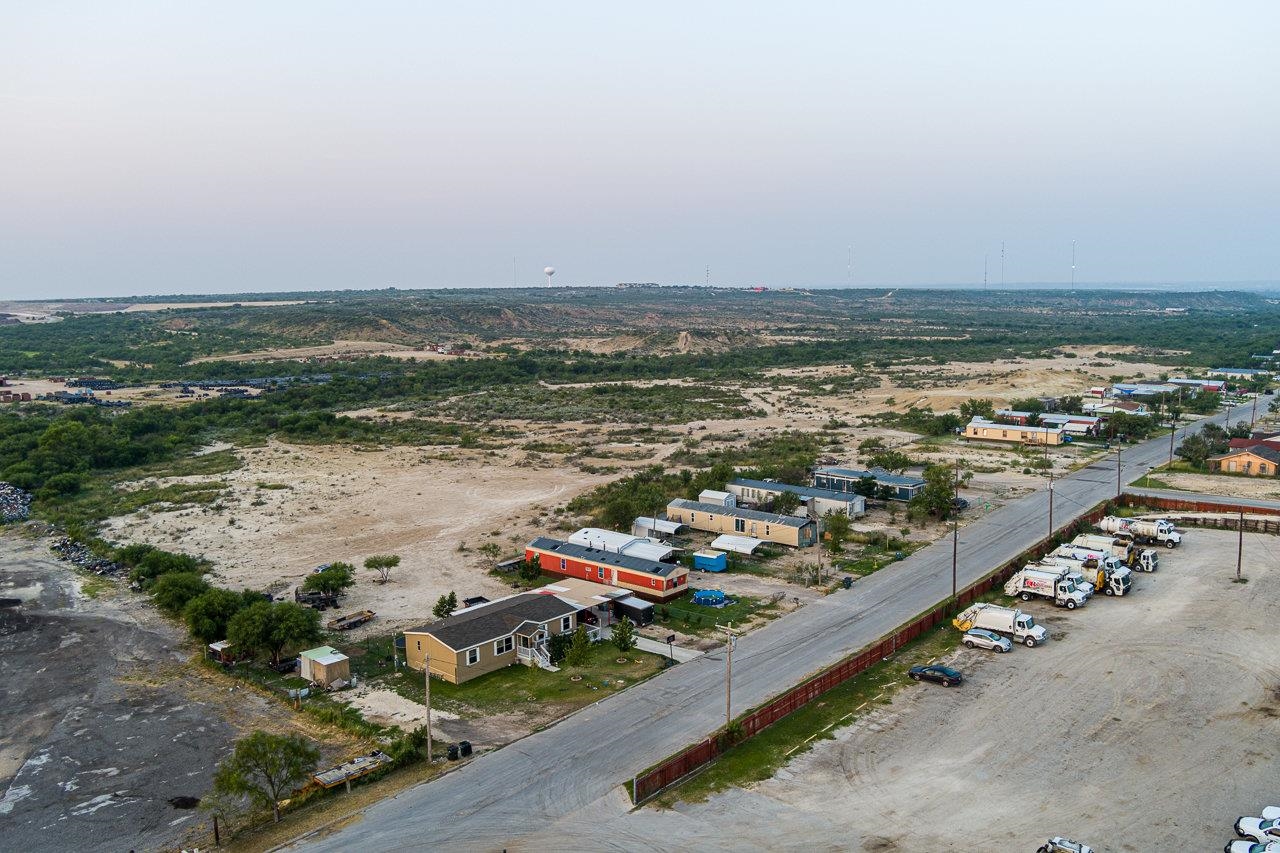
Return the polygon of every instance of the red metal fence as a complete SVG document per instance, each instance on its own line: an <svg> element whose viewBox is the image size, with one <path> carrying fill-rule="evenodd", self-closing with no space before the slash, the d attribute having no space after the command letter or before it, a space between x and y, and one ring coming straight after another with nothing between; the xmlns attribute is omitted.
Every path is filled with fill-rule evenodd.
<svg viewBox="0 0 1280 853"><path fill-rule="evenodd" d="M862 673L876 663L890 656L903 646L946 621L952 609L951 602L942 602L872 645L826 669L737 719L742 729L739 740L749 738L845 681ZM640 804L707 765L720 755L724 747L719 736L712 736L688 748L633 778L631 795L634 803ZM1103 504L1081 517L1053 537L1047 537L958 593L956 606L963 608L993 589L1036 556L1049 550L1059 540L1098 520L1106 513Z"/></svg>
<svg viewBox="0 0 1280 853"><path fill-rule="evenodd" d="M1229 497L1198 496L1191 499L1124 494L1120 500L1123 505L1181 512L1204 513L1227 513L1236 514L1242 511L1254 515L1280 515L1280 508L1261 506L1244 506L1233 503ZM1206 526L1214 526L1211 521ZM1231 527L1235 529L1234 522Z"/></svg>

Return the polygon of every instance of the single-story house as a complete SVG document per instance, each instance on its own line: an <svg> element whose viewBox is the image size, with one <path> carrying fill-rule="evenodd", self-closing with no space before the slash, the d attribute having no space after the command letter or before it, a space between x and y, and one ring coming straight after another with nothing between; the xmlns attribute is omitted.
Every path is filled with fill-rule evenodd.
<svg viewBox="0 0 1280 853"><path fill-rule="evenodd" d="M975 416L965 428L964 435L968 439L986 440L1050 446L1064 443L1066 436L1062 429L1055 427L1041 427L1019 426L1012 424L1000 424Z"/></svg>
<svg viewBox="0 0 1280 853"><path fill-rule="evenodd" d="M351 678L349 658L333 647L323 646L301 652L299 656L299 676L323 687L328 687L339 681L350 683Z"/></svg>
<svg viewBox="0 0 1280 853"><path fill-rule="evenodd" d="M667 563L627 554L623 554L545 537L538 537L528 544L525 550L526 560L539 562L541 569L549 573L579 578L626 589L633 593L658 601L665 601L682 595L686 590L688 569L676 563Z"/></svg>
<svg viewBox="0 0 1280 853"><path fill-rule="evenodd" d="M1161 394L1171 394L1179 392L1179 387L1171 383L1161 383L1157 384L1147 383L1115 383L1111 389L1111 396L1115 398L1124 399L1132 397L1149 396L1155 396Z"/></svg>
<svg viewBox="0 0 1280 853"><path fill-rule="evenodd" d="M583 528L568 536L569 542L602 550L644 558L661 562L672 562L676 560L678 549L647 537L637 537L630 534L612 531L599 528Z"/></svg>
<svg viewBox="0 0 1280 853"><path fill-rule="evenodd" d="M700 492L697 502L727 506L734 506L736 503L736 498L734 494L729 491L724 491L709 489L705 489Z"/></svg>
<svg viewBox="0 0 1280 853"><path fill-rule="evenodd" d="M1256 445L1251 447L1234 450L1222 455L1211 457L1207 460L1210 470L1226 473L1237 473L1253 476L1276 476L1280 471L1280 451L1263 445Z"/></svg>
<svg viewBox="0 0 1280 853"><path fill-rule="evenodd" d="M1258 437L1256 436L1249 438L1234 438L1229 440L1229 449L1234 450L1244 449L1258 446L1270 447L1271 449L1280 450L1280 439L1271 437Z"/></svg>
<svg viewBox="0 0 1280 853"><path fill-rule="evenodd" d="M922 478L905 475L895 475L879 468L864 470L825 466L816 469L813 476L813 485L817 488L849 493L856 493L861 481L868 478L872 479L878 488L888 488L891 492L891 499L899 501L909 501L923 490L925 482Z"/></svg>
<svg viewBox="0 0 1280 853"><path fill-rule="evenodd" d="M1095 403L1083 403L1085 411L1096 416L1103 416L1120 413L1132 415L1140 415L1145 416L1150 414L1146 404L1131 401L1115 400L1108 399Z"/></svg>
<svg viewBox="0 0 1280 853"><path fill-rule="evenodd" d="M1076 436L1096 436L1100 432L1102 421L1100 417L1060 413L1047 413L1041 416L1041 425L1048 427L1055 427L1063 430L1067 435Z"/></svg>
<svg viewBox="0 0 1280 853"><path fill-rule="evenodd" d="M1196 393L1200 392L1221 393L1225 387L1225 382L1221 380L1200 379L1180 377L1175 377L1168 380L1170 384L1176 385L1180 388Z"/></svg>
<svg viewBox="0 0 1280 853"><path fill-rule="evenodd" d="M1083 396L1092 397L1100 399L1105 398L1107 395L1108 389L1104 386L1093 386L1084 392Z"/></svg>
<svg viewBox="0 0 1280 853"><path fill-rule="evenodd" d="M738 478L727 484L726 489L734 493L740 503L754 504L770 502L785 492L796 493L805 514L811 517L820 518L828 512L842 513L852 518L865 514L865 497L856 494L807 486L800 486L770 481Z"/></svg>
<svg viewBox="0 0 1280 853"><path fill-rule="evenodd" d="M667 505L667 518L680 521L695 529L716 533L729 533L743 535L793 547L806 547L816 543L818 535L817 523L812 519L762 512L738 507L704 503L677 498Z"/></svg>
<svg viewBox="0 0 1280 853"><path fill-rule="evenodd" d="M410 668L422 670L429 655L431 673L456 685L516 663L552 668L548 647L550 636L575 632L578 622L579 605L558 596L527 592L461 610L437 622L405 631L405 659Z"/></svg>

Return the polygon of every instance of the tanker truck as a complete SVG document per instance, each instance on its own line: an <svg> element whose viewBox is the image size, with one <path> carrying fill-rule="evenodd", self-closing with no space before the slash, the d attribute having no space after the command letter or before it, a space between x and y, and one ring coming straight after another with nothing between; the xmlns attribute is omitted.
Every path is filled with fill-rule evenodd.
<svg viewBox="0 0 1280 853"><path fill-rule="evenodd" d="M1136 542L1147 543L1159 543L1170 549L1177 547L1180 543L1182 538L1171 522L1162 519L1158 520L1132 519L1108 516L1098 522L1099 529L1112 534L1129 534Z"/></svg>
<svg viewBox="0 0 1280 853"><path fill-rule="evenodd" d="M1109 596L1124 596L1132 589L1132 572L1128 568L1121 565L1115 557L1068 546L1063 546L1041 560L1041 564L1061 566L1077 570L1083 575L1085 582Z"/></svg>
<svg viewBox="0 0 1280 853"><path fill-rule="evenodd" d="M1148 572L1154 572L1159 566L1159 555L1155 550L1140 547L1130 541L1109 536L1090 534L1082 534L1075 537L1072 542L1073 546L1109 553L1125 565Z"/></svg>

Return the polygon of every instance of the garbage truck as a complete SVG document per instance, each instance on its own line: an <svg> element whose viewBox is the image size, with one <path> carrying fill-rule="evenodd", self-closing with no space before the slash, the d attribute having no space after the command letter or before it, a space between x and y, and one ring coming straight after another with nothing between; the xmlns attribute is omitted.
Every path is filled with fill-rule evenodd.
<svg viewBox="0 0 1280 853"><path fill-rule="evenodd" d="M1042 559L1041 564L1064 566L1080 572L1086 583L1110 596L1124 596L1132 589L1132 573L1130 569L1121 565L1115 557L1109 556L1097 557L1095 552L1088 552L1069 554L1058 553L1064 549L1060 548L1053 553Z"/></svg>
<svg viewBox="0 0 1280 853"><path fill-rule="evenodd" d="M1078 586L1069 568L1060 567L1028 565L1014 574L1005 584L1004 590L1007 595L1020 597L1024 601L1030 601L1034 595L1050 599L1054 604L1071 610L1084 605L1088 599L1088 595Z"/></svg>
<svg viewBox="0 0 1280 853"><path fill-rule="evenodd" d="M989 603L979 603L971 606L957 616L953 621L953 625L962 632L975 628L980 628L1004 635L1029 647L1044 643L1048 638L1048 633L1044 627L1035 623L1034 618L1020 610Z"/></svg>
<svg viewBox="0 0 1280 853"><path fill-rule="evenodd" d="M1122 518L1108 515L1098 522L1099 528L1114 535L1127 534L1139 543L1159 543L1170 549L1177 547L1181 542L1182 538L1171 522L1163 519L1154 520Z"/></svg>
<svg viewBox="0 0 1280 853"><path fill-rule="evenodd" d="M1146 548L1140 548L1131 541L1106 535L1080 534L1071 542L1074 546L1108 552L1125 565L1148 572L1153 572L1159 567L1159 556L1156 551Z"/></svg>

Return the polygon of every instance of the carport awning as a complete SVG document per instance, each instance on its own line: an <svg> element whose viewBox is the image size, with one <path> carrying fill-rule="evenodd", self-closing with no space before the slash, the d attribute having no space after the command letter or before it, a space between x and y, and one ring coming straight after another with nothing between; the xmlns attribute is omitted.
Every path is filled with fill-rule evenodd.
<svg viewBox="0 0 1280 853"><path fill-rule="evenodd" d="M663 519L657 519L649 517L637 517L634 522L636 526L649 529L661 533L669 534L673 535L678 533L683 524Z"/></svg>
<svg viewBox="0 0 1280 853"><path fill-rule="evenodd" d="M763 544L763 540L750 537L727 534L723 534L715 539L710 546L715 549L731 551L742 554L750 554Z"/></svg>

